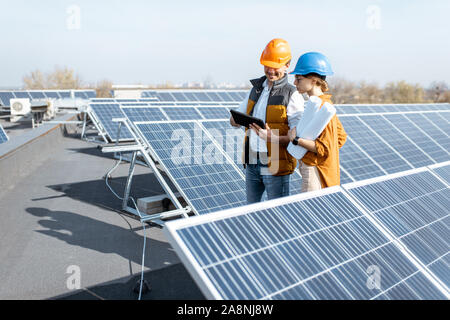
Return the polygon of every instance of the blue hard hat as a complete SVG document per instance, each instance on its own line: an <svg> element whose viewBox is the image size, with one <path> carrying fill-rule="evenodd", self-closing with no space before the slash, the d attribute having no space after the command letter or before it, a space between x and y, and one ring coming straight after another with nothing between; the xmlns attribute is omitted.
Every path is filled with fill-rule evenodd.
<svg viewBox="0 0 450 320"><path fill-rule="evenodd" d="M334 75L331 66L327 57L322 54L318 52L309 52L304 54L299 58L294 71L289 74L298 75L306 75L312 73L316 73L322 76Z"/></svg>

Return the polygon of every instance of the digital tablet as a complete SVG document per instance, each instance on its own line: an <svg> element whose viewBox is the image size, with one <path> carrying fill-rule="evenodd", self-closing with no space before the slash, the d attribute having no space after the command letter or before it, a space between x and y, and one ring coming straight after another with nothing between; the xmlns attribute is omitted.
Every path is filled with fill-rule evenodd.
<svg viewBox="0 0 450 320"><path fill-rule="evenodd" d="M261 119L247 115L247 114L233 110L229 110L235 122L238 124L246 127L249 128L250 124L254 123L258 125L260 127L264 129L265 127L265 123Z"/></svg>

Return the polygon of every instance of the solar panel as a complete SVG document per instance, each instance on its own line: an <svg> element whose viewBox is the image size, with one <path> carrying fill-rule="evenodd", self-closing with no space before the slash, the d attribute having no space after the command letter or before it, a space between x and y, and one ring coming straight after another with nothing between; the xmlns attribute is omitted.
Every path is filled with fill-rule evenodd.
<svg viewBox="0 0 450 320"><path fill-rule="evenodd" d="M421 128L417 126L412 122L405 116L400 114L392 114L383 116L394 126L405 135L430 158L436 162L441 162L450 160L450 156L446 149L445 149L427 135ZM450 142L450 138L446 139Z"/></svg>
<svg viewBox="0 0 450 320"><path fill-rule="evenodd" d="M449 186L450 184L450 164L448 164L446 165L432 167L432 170L438 175L445 181L446 181Z"/></svg>
<svg viewBox="0 0 450 320"><path fill-rule="evenodd" d="M70 91L60 91L58 92L61 97L61 98L65 99L67 98L71 98L71 94Z"/></svg>
<svg viewBox="0 0 450 320"><path fill-rule="evenodd" d="M95 98L96 96L96 91L92 90L93 91L85 91L85 93L88 98L88 99Z"/></svg>
<svg viewBox="0 0 450 320"><path fill-rule="evenodd" d="M14 92L14 94L16 98L27 99L32 99L31 95L26 91L18 91Z"/></svg>
<svg viewBox="0 0 450 320"><path fill-rule="evenodd" d="M372 159L388 173L393 173L411 169L413 168L378 136L369 129L365 123L355 116L341 116L339 118L343 125L349 137Z"/></svg>
<svg viewBox="0 0 450 320"><path fill-rule="evenodd" d="M441 264L447 264L447 270L445 274L435 275L448 287L450 283L450 274L448 270L448 256L450 245L449 233L450 221L449 217L450 199L450 188L439 180L426 168L413 173L391 178L384 178L366 185L345 186L354 197L360 201L371 215L375 218L423 264L432 271L436 268L439 270Z"/></svg>
<svg viewBox="0 0 450 320"><path fill-rule="evenodd" d="M449 154L448 150L450 150L450 138L442 129L437 126L428 118L423 114L414 113L416 114L405 114L405 117L411 121L441 146L445 150L447 154ZM430 113L428 117L438 116L437 113Z"/></svg>
<svg viewBox="0 0 450 320"><path fill-rule="evenodd" d="M175 98L170 94L172 93L166 92L159 92L157 93L156 94L156 95L160 101L175 101Z"/></svg>
<svg viewBox="0 0 450 320"><path fill-rule="evenodd" d="M360 119L363 121L374 131L388 144L395 150L409 163L415 168L417 168L435 163L430 157L429 157L413 142L399 130L385 119L383 116L375 115L373 116L360 116Z"/></svg>
<svg viewBox="0 0 450 320"><path fill-rule="evenodd" d="M144 121L159 121L168 120L167 118L158 107L126 107L122 106L121 108L127 117L131 122Z"/></svg>
<svg viewBox="0 0 450 320"><path fill-rule="evenodd" d="M231 102L235 100L226 92L217 92L217 94L222 98L222 102L223 101Z"/></svg>
<svg viewBox="0 0 450 320"><path fill-rule="evenodd" d="M181 107L177 106L175 107L163 107L161 108L170 120L196 120L203 119L200 113L193 107Z"/></svg>
<svg viewBox="0 0 450 320"><path fill-rule="evenodd" d="M39 91L29 91L29 93L32 99L44 99L46 98L43 92Z"/></svg>
<svg viewBox="0 0 450 320"><path fill-rule="evenodd" d="M178 102L179 101L188 101L188 100L182 92L172 92L172 94Z"/></svg>
<svg viewBox="0 0 450 320"><path fill-rule="evenodd" d="M59 99L61 98L59 94L57 93L59 92L53 91L48 91L44 92L44 93L47 98L54 99Z"/></svg>
<svg viewBox="0 0 450 320"><path fill-rule="evenodd" d="M408 259L383 232L378 229L337 186L315 193L304 194L224 211L210 215L169 222L164 230L168 239L206 297L210 299L382 299L445 299L446 297L415 264ZM371 271L378 267L382 280L374 286L371 281Z"/></svg>
<svg viewBox="0 0 450 320"><path fill-rule="evenodd" d="M244 138L244 130L232 128L230 124L229 119L226 120L214 121L201 121L202 124L206 129L209 133L217 142L238 167L244 170L242 163L242 157Z"/></svg>
<svg viewBox="0 0 450 320"><path fill-rule="evenodd" d="M371 158L359 147L354 143L352 138L353 136L350 132L354 133L346 127L345 128L349 134L346 142L343 147L339 150L339 154L340 166L347 171L349 175L357 181L375 177L385 175L387 172ZM341 184L352 182L351 178L345 175L345 172L343 176L341 170Z"/></svg>
<svg viewBox="0 0 450 320"><path fill-rule="evenodd" d="M167 173L196 214L208 213L222 209L236 207L246 204L245 182L235 165L226 159L222 152L206 134L198 123L179 121L175 122L145 123L134 123L157 157L158 162L164 166Z"/></svg>
<svg viewBox="0 0 450 320"><path fill-rule="evenodd" d="M423 113L423 115L439 128L443 131L444 131L447 136L450 136L450 128L449 123L443 115L443 114L447 114L443 112L437 112L435 113Z"/></svg>
<svg viewBox="0 0 450 320"><path fill-rule="evenodd" d="M81 91L75 91L74 94L75 98L88 99L90 98L86 95L86 93L82 91Z"/></svg>
<svg viewBox="0 0 450 320"><path fill-rule="evenodd" d="M223 101L223 99L216 93L218 92L206 92L206 93L209 97L211 101Z"/></svg>
<svg viewBox="0 0 450 320"><path fill-rule="evenodd" d="M193 92L193 94L197 99L199 101L212 101L211 98L209 98L205 92Z"/></svg>
<svg viewBox="0 0 450 320"><path fill-rule="evenodd" d="M199 101L197 97L191 92L184 92L184 94L186 97L188 101L194 102Z"/></svg>
<svg viewBox="0 0 450 320"><path fill-rule="evenodd" d="M8 137L2 126L0 124L0 144L8 141L9 138Z"/></svg>
<svg viewBox="0 0 450 320"><path fill-rule="evenodd" d="M245 92L243 96L239 93L238 92L234 92L230 91L232 92L227 92L229 96L230 95L233 99L234 101L241 102L245 97Z"/></svg>
<svg viewBox="0 0 450 320"><path fill-rule="evenodd" d="M101 124L105 130L111 141L116 141L118 131L119 123L111 121L112 119L119 118L124 118L125 115L120 108L119 104L113 103L91 103L90 107L98 120ZM119 141L126 140L132 140L133 137L129 130L122 124L120 134Z"/></svg>
<svg viewBox="0 0 450 320"><path fill-rule="evenodd" d="M9 106L10 104L10 99L14 99L15 97L13 93L11 92L0 92L0 103L5 106Z"/></svg>
<svg viewBox="0 0 450 320"><path fill-rule="evenodd" d="M205 119L229 119L230 117L230 113L228 109L224 107L197 107L197 109Z"/></svg>

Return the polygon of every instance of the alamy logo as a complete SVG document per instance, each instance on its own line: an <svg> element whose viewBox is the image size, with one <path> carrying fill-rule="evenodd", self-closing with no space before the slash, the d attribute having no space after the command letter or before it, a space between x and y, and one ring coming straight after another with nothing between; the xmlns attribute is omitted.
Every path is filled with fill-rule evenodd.
<svg viewBox="0 0 450 320"><path fill-rule="evenodd" d="M368 278L366 284L367 288L371 290L375 289L380 290L381 288L381 272L379 267L375 265L370 265L367 269Z"/></svg>
<svg viewBox="0 0 450 320"><path fill-rule="evenodd" d="M66 269L66 273L71 275L67 278L66 284L68 289L71 290L77 290L81 288L81 270L79 266L75 265L71 265Z"/></svg>
<svg viewBox="0 0 450 320"><path fill-rule="evenodd" d="M366 25L368 29L373 30L380 30L381 28L381 10L379 6L375 5L371 5L367 7L366 12L368 16L367 18Z"/></svg>
<svg viewBox="0 0 450 320"><path fill-rule="evenodd" d="M67 8L66 12L68 16L66 20L66 26L68 30L77 30L81 29L81 10L79 6L76 5L72 5Z"/></svg>

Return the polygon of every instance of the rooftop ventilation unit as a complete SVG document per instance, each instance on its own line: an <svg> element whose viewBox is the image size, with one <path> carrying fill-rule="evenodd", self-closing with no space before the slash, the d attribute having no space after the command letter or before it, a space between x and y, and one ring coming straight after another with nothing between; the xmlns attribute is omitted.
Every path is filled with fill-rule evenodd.
<svg viewBox="0 0 450 320"><path fill-rule="evenodd" d="M26 99L10 99L10 110L11 116L10 120L11 122L15 122L19 121L23 118L29 116L31 112L31 106L30 99L24 98Z"/></svg>

